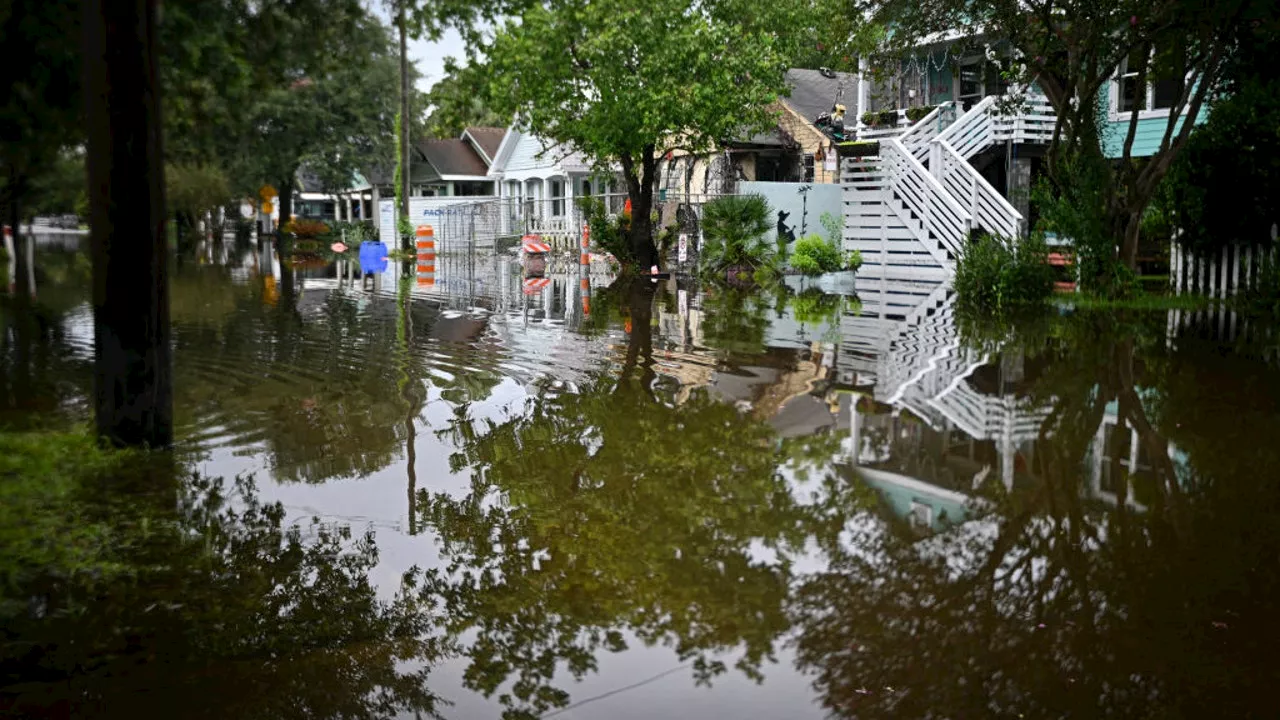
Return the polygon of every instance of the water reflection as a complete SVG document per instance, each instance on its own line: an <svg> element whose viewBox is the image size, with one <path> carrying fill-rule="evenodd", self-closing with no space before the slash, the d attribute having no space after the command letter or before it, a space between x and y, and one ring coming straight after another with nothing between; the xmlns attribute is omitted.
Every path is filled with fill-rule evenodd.
<svg viewBox="0 0 1280 720"><path fill-rule="evenodd" d="M381 599L367 576L378 559L373 536L353 537L349 529L322 524L286 525L280 505L262 503L252 481L221 482L193 476L172 481L170 473L153 468L128 486L118 468L108 476L85 478L25 519L32 529L64 521L75 545L51 554L46 543L8 536L8 548L26 551L18 556L6 553L6 580L0 604L4 630L0 706L8 716L143 717L375 718L405 712L433 713L441 703L426 683L427 671L444 650L431 622L432 576L409 571L391 600Z"/></svg>
<svg viewBox="0 0 1280 720"><path fill-rule="evenodd" d="M1280 538L1273 516L1280 494L1268 478L1274 474L1274 452L1257 441L1280 430L1275 369L1241 349L1224 361L1219 346L1168 342L1160 318L1085 314L1054 319L1050 342L1015 337L1010 344L1018 363L1038 370L1012 388L1026 400L1003 427L1007 436L1026 417L1037 417L1035 435L1021 437L1014 480L995 483L965 469L965 519L923 539L904 522L858 524L840 546L831 548L831 568L801 585L795 606L800 667L816 672L825 707L838 715L855 717L972 716L1192 717L1265 715L1270 701L1257 691L1260 678L1275 678L1278 666L1265 649L1274 645L1275 593Z"/></svg>
<svg viewBox="0 0 1280 720"><path fill-rule="evenodd" d="M689 280L627 281L552 263L531 287L510 255L442 258L434 287L404 280L400 266L365 278L354 264L290 268L271 247L197 244L172 281L180 465L231 477L256 471L256 482L150 475L141 492L92 485L70 512L103 539L74 571L38 555L6 593L5 703L29 713L124 714L149 698L170 714L239 716L542 715L572 706L574 716L642 716L706 705L736 716L1264 716L1259 690L1280 672L1270 654L1280 530L1276 529L1277 352L1268 327L1216 321L1214 333L1170 313L1047 313L1004 327L956 315L946 286L860 277L856 299L799 286L758 291L701 287ZM86 260L73 250L40 249L33 303L2 302L1 423L10 428L60 427L85 419L91 349ZM612 694L653 676L662 683Z"/></svg>

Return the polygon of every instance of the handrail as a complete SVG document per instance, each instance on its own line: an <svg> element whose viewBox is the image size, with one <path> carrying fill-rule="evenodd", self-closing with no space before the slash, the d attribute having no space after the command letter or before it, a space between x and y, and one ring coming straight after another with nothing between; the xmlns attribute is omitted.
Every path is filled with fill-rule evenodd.
<svg viewBox="0 0 1280 720"><path fill-rule="evenodd" d="M898 196L918 218L925 245L929 252L945 265L950 262L950 258L929 240L930 233L952 253L958 253L968 235L973 220L972 215L961 206L942 185L906 148L896 137L881 143L882 157L888 164L906 167L903 171L887 173L891 191L896 191ZM909 183L913 180L917 183L914 188Z"/></svg>
<svg viewBox="0 0 1280 720"><path fill-rule="evenodd" d="M948 141L936 137L933 143L940 149L938 174L942 186L950 189L949 195L955 196L949 172L958 169L964 176L962 181L969 184L971 227L983 227L989 232L1011 239L1019 237L1023 215L981 175L972 166ZM986 205L995 206L990 211Z"/></svg>
<svg viewBox="0 0 1280 720"><path fill-rule="evenodd" d="M943 111L950 111L952 103L948 101L938 105L901 135L899 139L922 163L926 158L928 153L927 146L928 142L939 134L942 129L938 127L938 119Z"/></svg>
<svg viewBox="0 0 1280 720"><path fill-rule="evenodd" d="M967 159L975 155L988 145L993 138L991 133L993 126L989 111L996 102L995 96L987 96L971 108L935 138L952 144L962 156Z"/></svg>

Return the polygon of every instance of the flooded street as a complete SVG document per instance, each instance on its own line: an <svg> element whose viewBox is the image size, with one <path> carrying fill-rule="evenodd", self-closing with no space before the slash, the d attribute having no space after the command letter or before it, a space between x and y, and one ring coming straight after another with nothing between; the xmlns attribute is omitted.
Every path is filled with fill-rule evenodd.
<svg viewBox="0 0 1280 720"><path fill-rule="evenodd" d="M381 276L361 278L346 265L282 268L271 252L228 240L181 259L172 272L176 452L129 460L117 483L6 517L6 555L0 711L18 716L579 718L1260 717L1272 714L1280 597L1280 355L1275 330L1223 312L1054 310L1005 326L957 315L947 286L859 277L856 297L793 283L764 291L700 286L689 278L620 280L595 271L586 290L573 261L548 267L546 283L527 283L513 255L441 255L435 286L423 287L393 262ZM90 263L73 241L37 239L33 306L0 296L0 429L61 431L89 422L93 364Z"/></svg>

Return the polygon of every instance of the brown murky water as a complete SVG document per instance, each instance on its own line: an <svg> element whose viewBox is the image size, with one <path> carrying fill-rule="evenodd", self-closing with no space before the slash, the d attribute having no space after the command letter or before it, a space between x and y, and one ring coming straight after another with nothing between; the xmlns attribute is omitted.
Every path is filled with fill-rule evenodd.
<svg viewBox="0 0 1280 720"><path fill-rule="evenodd" d="M1280 381L1274 332L1229 314L1058 312L1002 328L958 316L946 287L859 278L857 298L797 286L755 293L700 287L689 280L619 283L597 272L584 298L577 267L549 267L547 284L525 283L510 257L442 258L435 288L400 283L397 267L362 281L340 266L283 272L270 256L229 242L182 261L172 280L179 448L124 475L6 515L0 709L17 716L320 717L802 718L807 717L1270 717L1280 592ZM0 306L0 425L9 430L63 429L88 420L92 345L87 259L46 239L38 245L36 305L21 311L8 295ZM23 502L24 482L8 476L9 503ZM42 535L48 517L75 531Z"/></svg>

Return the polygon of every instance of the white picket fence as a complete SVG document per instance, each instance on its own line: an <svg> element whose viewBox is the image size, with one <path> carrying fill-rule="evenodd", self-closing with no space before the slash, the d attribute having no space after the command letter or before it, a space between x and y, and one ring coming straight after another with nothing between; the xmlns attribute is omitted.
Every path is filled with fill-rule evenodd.
<svg viewBox="0 0 1280 720"><path fill-rule="evenodd" d="M1171 246L1170 267L1170 282L1176 294L1198 294L1217 299L1224 299L1235 295L1257 282L1263 263L1275 263L1280 259L1275 248L1263 249L1238 245L1227 245L1219 251L1197 255L1175 242Z"/></svg>

